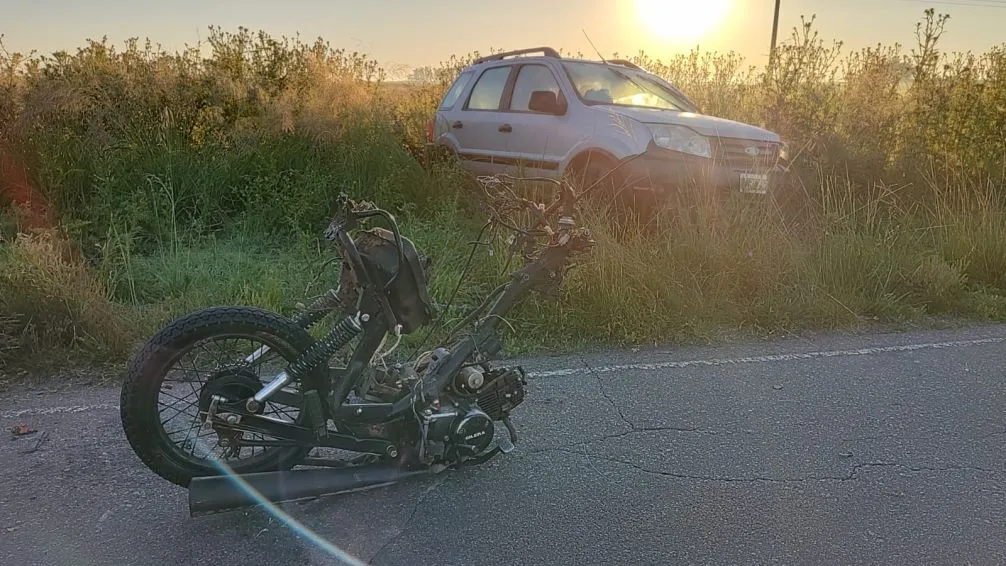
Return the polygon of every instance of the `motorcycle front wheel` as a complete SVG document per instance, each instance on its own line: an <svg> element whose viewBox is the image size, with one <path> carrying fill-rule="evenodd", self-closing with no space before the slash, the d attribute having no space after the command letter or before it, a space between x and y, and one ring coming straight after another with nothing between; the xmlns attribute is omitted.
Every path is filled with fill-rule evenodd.
<svg viewBox="0 0 1006 566"><path fill-rule="evenodd" d="M121 391L120 414L125 435L132 448L146 466L163 478L186 488L193 477L228 474L228 469L238 474L291 469L311 451L309 447L273 447L245 445L241 442L277 440L257 433L238 432L204 424L214 395L232 401L250 397L311 345L314 341L307 331L280 314L252 307L212 307L184 315L157 332L130 361ZM292 423L301 423L300 408L269 401L262 406L260 414ZM293 382L283 390L299 397L299 382ZM258 357L250 355L268 346L266 353Z"/></svg>

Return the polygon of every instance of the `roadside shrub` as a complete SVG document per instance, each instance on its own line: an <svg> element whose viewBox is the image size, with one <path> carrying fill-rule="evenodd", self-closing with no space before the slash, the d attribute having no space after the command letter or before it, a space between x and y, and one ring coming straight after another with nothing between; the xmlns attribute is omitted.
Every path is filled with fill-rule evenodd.
<svg viewBox="0 0 1006 566"><path fill-rule="evenodd" d="M121 356L131 348L132 329L121 311L109 301L103 284L76 255L73 250L58 234L44 232L29 235L23 234L0 247L0 328L3 336L0 346L0 361L28 360L50 352L72 351L97 361Z"/></svg>
<svg viewBox="0 0 1006 566"><path fill-rule="evenodd" d="M96 358L121 356L134 332L146 333L177 314L209 304L255 304L287 313L334 278L320 234L328 220L332 198L341 190L393 210L408 235L433 259L432 295L446 302L459 281L464 283L448 322L516 266L479 243L472 269L462 271L484 218L470 179L459 168L424 161L425 127L444 91L477 51L414 72L412 82L389 84L384 69L364 54L241 28L234 33L211 28L206 48L171 53L136 39L117 49L105 40L89 42L73 53L15 55L0 48L0 357L11 360L55 348L73 348ZM1006 316L1006 192L1006 47L979 54L945 54L938 47L949 20L928 9L918 24L915 46L879 45L844 54L842 44L819 37L812 16L801 23L762 69L735 53L692 52L661 60L640 52L630 59L677 84L708 113L777 130L790 145L793 174L786 194L757 203L744 199L687 209L673 203L656 209L648 224L620 225L604 211L589 211L581 221L595 231L599 245L570 276L558 298L534 297L511 318L517 348L574 346L589 342L623 343L711 338L733 331L781 332L951 314L996 319ZM17 235L46 224L55 232Z"/></svg>

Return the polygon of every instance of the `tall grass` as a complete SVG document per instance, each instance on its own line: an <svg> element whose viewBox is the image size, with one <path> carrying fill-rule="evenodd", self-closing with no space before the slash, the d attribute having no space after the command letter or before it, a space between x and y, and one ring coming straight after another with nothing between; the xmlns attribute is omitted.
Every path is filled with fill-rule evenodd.
<svg viewBox="0 0 1006 566"><path fill-rule="evenodd" d="M37 360L44 357L51 361L62 352L71 351L91 361L100 362L118 358L128 352L135 331L122 309L110 302L104 283L73 254L59 235L51 233L37 233L24 236L0 248L0 360L0 367L11 360Z"/></svg>
<svg viewBox="0 0 1006 566"><path fill-rule="evenodd" d="M0 53L0 193L12 203L0 217L0 359L15 361L53 345L112 359L173 316L210 304L254 304L289 313L334 282L336 274L320 234L328 219L330 200L340 191L375 201L395 212L409 236L433 259L432 294L442 303L461 280L460 303L472 303L504 276L505 256L479 245L473 270L461 272L484 219L466 175L452 167L425 163L422 154L426 121L457 72L479 53L458 56L416 74L416 84L387 84L381 67L363 54L243 29L232 33L213 28L208 37L209 56L194 48L171 54L148 42L129 41L120 49L103 40L89 42L75 52L46 55ZM946 315L996 320L1006 316L1006 218L1002 192L1006 172L1006 52L1001 46L980 54L944 54L937 47L948 20L928 9L917 26L917 46L881 45L849 53L816 35L812 18L796 29L766 68L750 67L738 53L690 53L659 61L640 52L631 59L678 85L707 112L777 130L790 144L795 175L785 191L761 202L738 198L685 211L669 203L645 223L620 224L602 209L584 212L600 244L568 280L558 300L534 297L511 316L512 344L521 349L576 346L591 342L631 343L715 337L724 331L785 332ZM39 218L54 220L70 245L33 233ZM26 203L45 203L56 214L25 215Z"/></svg>

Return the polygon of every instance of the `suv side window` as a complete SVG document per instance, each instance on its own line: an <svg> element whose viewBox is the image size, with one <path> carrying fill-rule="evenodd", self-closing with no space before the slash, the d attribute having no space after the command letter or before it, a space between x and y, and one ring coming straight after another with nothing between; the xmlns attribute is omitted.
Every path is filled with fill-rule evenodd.
<svg viewBox="0 0 1006 566"><path fill-rule="evenodd" d="M483 72L473 88L466 106L466 110L499 110L501 99L511 70L510 66L490 68Z"/></svg>
<svg viewBox="0 0 1006 566"><path fill-rule="evenodd" d="M538 64L530 64L520 67L511 98L510 111L529 112L529 105L532 92L537 91L553 91L557 97L561 97L560 88L552 72L546 66Z"/></svg>
<svg viewBox="0 0 1006 566"><path fill-rule="evenodd" d="M473 71L465 71L459 75L445 95L439 107L440 110L446 110L452 108L463 91L467 86L473 74Z"/></svg>

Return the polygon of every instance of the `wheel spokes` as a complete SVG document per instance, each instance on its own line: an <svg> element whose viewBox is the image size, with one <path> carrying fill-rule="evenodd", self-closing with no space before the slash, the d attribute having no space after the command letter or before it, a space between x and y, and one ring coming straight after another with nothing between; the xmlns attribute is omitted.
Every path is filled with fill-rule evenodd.
<svg viewBox="0 0 1006 566"><path fill-rule="evenodd" d="M169 441L185 455L200 459L245 460L259 456L270 450L267 446L241 444L242 440L264 442L274 438L258 433L230 431L223 427L204 426L211 396L219 394L233 401L250 396L275 375L282 371L287 363L273 346L251 363L245 360L250 354L267 345L260 340L241 336L230 336L206 340L196 344L176 359L162 381L157 402L160 425ZM299 408L268 401L264 406L260 414L292 423L297 422L299 415Z"/></svg>

